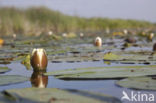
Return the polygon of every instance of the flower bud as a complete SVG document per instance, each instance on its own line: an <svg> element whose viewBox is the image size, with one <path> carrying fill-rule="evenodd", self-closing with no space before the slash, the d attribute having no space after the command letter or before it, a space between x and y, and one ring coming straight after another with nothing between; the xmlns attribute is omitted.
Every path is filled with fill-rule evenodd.
<svg viewBox="0 0 156 103"><path fill-rule="evenodd" d="M102 39L100 37L96 37L95 40L94 45L99 47L102 46Z"/></svg>
<svg viewBox="0 0 156 103"><path fill-rule="evenodd" d="M150 33L148 36L148 40L151 41L153 40L154 34L155 33Z"/></svg>
<svg viewBox="0 0 156 103"><path fill-rule="evenodd" d="M33 66L34 71L45 71L48 63L47 56L45 50L41 48L37 48L39 49L33 49L31 57L31 61L30 59L31 63L32 68Z"/></svg>

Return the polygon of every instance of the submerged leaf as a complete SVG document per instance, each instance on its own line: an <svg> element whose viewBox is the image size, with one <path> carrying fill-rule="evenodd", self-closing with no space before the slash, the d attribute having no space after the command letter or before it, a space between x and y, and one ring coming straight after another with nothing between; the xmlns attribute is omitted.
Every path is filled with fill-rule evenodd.
<svg viewBox="0 0 156 103"><path fill-rule="evenodd" d="M123 87L130 88L138 89L149 90L156 90L156 79L155 79L151 77L130 77L132 78L128 78L121 80L117 81L116 84Z"/></svg>

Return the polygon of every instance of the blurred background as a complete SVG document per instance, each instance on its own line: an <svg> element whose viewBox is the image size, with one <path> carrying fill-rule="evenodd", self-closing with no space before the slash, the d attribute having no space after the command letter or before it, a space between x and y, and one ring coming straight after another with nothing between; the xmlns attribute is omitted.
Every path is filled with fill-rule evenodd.
<svg viewBox="0 0 156 103"><path fill-rule="evenodd" d="M73 31L71 32L86 31L100 31L108 29L121 28L135 28L150 27L156 24L156 15L155 11L156 9L156 5L155 7L156 1L154 0L45 0L47 1L39 0L29 0L25 1L19 0L0 0L0 35L10 35L14 33L18 34L31 35L39 35L43 33L48 31L52 31L56 33Z"/></svg>

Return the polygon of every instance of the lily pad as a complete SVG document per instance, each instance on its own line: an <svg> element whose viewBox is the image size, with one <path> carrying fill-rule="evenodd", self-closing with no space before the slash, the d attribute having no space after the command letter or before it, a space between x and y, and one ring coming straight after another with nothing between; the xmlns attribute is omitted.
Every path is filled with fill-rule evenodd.
<svg viewBox="0 0 156 103"><path fill-rule="evenodd" d="M121 57L118 55L114 54L110 52L108 54L107 52L104 56L104 60L117 60Z"/></svg>
<svg viewBox="0 0 156 103"><path fill-rule="evenodd" d="M56 77L56 78L68 80L83 80L88 79L86 80L92 79L90 80L94 79L92 80L99 79L115 79L129 77L143 76L148 75L156 75L156 65L150 65L148 66L120 66L104 67L97 67L87 68L83 68L71 69L61 70L50 72L45 73L45 75L52 75Z"/></svg>
<svg viewBox="0 0 156 103"><path fill-rule="evenodd" d="M132 52L124 52L120 53L122 52L117 52L113 53L109 52L110 53L106 53L104 56L104 60L108 60L113 61L111 60L116 61L136 61L143 60L141 61L145 60L143 61L149 60L149 56L151 55L140 54L140 52L134 52L136 53Z"/></svg>
<svg viewBox="0 0 156 103"><path fill-rule="evenodd" d="M29 80L29 78L17 75L1 75L0 78L0 85L8 85L22 82Z"/></svg>
<svg viewBox="0 0 156 103"><path fill-rule="evenodd" d="M4 73L10 71L11 69L7 67L0 67L0 73Z"/></svg>
<svg viewBox="0 0 156 103"><path fill-rule="evenodd" d="M14 101L12 102L17 102L17 101L21 103L53 103L121 103L121 101L114 97L109 96L100 94L91 93L83 91L78 91L78 93L76 94L77 91L64 90L55 88L46 88L42 89L36 88L26 88L22 89L18 89L6 90L1 93L8 99ZM86 97L85 95L86 93Z"/></svg>
<svg viewBox="0 0 156 103"><path fill-rule="evenodd" d="M124 52L125 51L121 52L118 51L114 52L109 52L104 54L104 61L118 62L121 63L129 64L129 62L133 63L134 64L156 64L156 54L153 54L155 53L145 51L141 52L126 51Z"/></svg>
<svg viewBox="0 0 156 103"><path fill-rule="evenodd" d="M103 58L103 53L79 53L77 54L66 55L58 56L54 56L56 57L52 58L52 62L76 62L87 61L91 61L102 60Z"/></svg>
<svg viewBox="0 0 156 103"><path fill-rule="evenodd" d="M123 87L136 89L151 90L156 90L156 78L148 77L130 77L132 78L128 78L121 80L117 81L116 84Z"/></svg>

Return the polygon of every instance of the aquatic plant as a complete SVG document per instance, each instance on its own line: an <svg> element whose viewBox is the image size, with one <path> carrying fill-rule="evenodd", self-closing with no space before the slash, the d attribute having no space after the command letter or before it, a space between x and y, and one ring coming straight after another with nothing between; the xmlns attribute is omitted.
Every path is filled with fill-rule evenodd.
<svg viewBox="0 0 156 103"><path fill-rule="evenodd" d="M120 28L133 28L148 27L152 27L155 25L153 24L145 21L129 20L116 19L100 18L86 18L74 16L69 16L61 13L57 11L54 11L44 7L41 7L37 8L20 9L14 8L0 8L0 35L13 35L14 33L18 35L18 34L31 35L38 35L46 33L50 31L53 31L53 33L68 32L87 31L102 31L107 29Z"/></svg>

